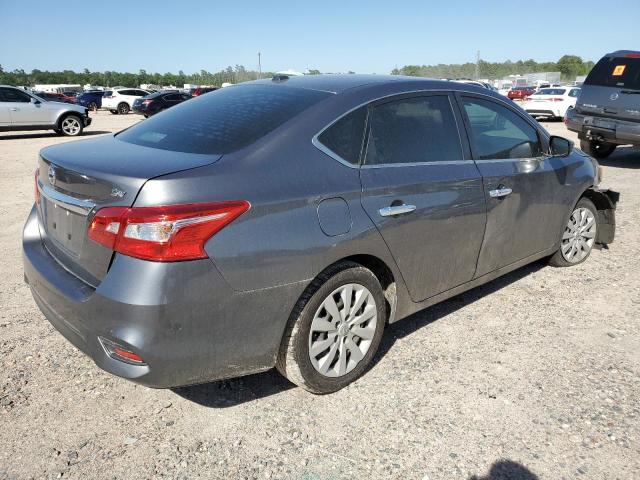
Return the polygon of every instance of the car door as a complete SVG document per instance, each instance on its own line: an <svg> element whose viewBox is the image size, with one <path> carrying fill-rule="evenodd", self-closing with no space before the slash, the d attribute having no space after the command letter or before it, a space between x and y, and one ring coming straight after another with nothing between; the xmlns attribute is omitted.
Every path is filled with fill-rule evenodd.
<svg viewBox="0 0 640 480"><path fill-rule="evenodd" d="M398 265L413 301L420 301L471 280L474 274L485 226L485 201L480 173L470 158L467 144L457 128L461 120L458 111L453 107L451 94L440 92L432 94L414 94L385 99L370 105L363 163L360 173L362 189L361 203L383 237Z"/></svg>
<svg viewBox="0 0 640 480"><path fill-rule="evenodd" d="M25 92L15 88L2 88L3 96L5 100L5 104L9 111L12 127L43 125L50 123L48 119L48 111L46 107L46 102L42 102L36 99Z"/></svg>
<svg viewBox="0 0 640 480"><path fill-rule="evenodd" d="M553 247L558 240L566 211L566 201L562 187L567 176L567 166L562 159L545 156L542 139L536 127L527 117L506 102L486 96L464 94L458 96L464 114L472 152L483 180L487 209L486 228L477 266L476 277L490 272Z"/></svg>

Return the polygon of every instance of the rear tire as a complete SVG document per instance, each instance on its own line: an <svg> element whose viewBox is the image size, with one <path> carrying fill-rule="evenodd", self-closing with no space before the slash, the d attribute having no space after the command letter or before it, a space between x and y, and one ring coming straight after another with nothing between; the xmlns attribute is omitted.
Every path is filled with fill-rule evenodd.
<svg viewBox="0 0 640 480"><path fill-rule="evenodd" d="M280 348L276 366L280 373L297 385L313 393L325 394L337 391L359 378L368 369L380 343L387 318L385 299L380 283L371 271L354 262L342 262L327 270L311 283L294 308Z"/></svg>
<svg viewBox="0 0 640 480"><path fill-rule="evenodd" d="M98 107L96 102L90 102L87 107L91 111L97 111Z"/></svg>
<svg viewBox="0 0 640 480"><path fill-rule="evenodd" d="M586 153L596 158L602 159L607 157L613 153L617 145L604 142L599 142L591 140L580 140L580 148Z"/></svg>
<svg viewBox="0 0 640 480"><path fill-rule="evenodd" d="M124 115L129 113L130 109L129 105L127 103L123 102L119 104L117 109L118 113Z"/></svg>
<svg viewBox="0 0 640 480"><path fill-rule="evenodd" d="M598 213L594 204L588 199L584 197L578 201L573 210L562 233L560 247L556 253L550 258L549 263L554 266L559 267L566 267L578 265L586 260L589 256L595 244L598 230Z"/></svg>
<svg viewBox="0 0 640 480"><path fill-rule="evenodd" d="M118 111L116 110L111 109L109 110L111 114L117 115L118 113Z"/></svg>

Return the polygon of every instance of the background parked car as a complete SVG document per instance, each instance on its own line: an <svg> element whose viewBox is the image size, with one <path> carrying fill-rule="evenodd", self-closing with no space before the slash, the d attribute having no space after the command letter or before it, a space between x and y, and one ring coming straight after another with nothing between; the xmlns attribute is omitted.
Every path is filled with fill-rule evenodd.
<svg viewBox="0 0 640 480"><path fill-rule="evenodd" d="M65 103L72 103L70 104L76 103L74 98L61 93L49 92L34 92L34 94L43 99L47 101L55 101Z"/></svg>
<svg viewBox="0 0 640 480"><path fill-rule="evenodd" d="M580 92L580 88L576 87L568 88L544 88L526 98L523 107L528 113L535 117L539 117L564 118L568 108L575 106L577 98Z"/></svg>
<svg viewBox="0 0 640 480"><path fill-rule="evenodd" d="M565 123L569 129L578 133L581 149L591 155L601 158L607 157L620 145L630 144L640 147L640 51L623 50L607 54L596 64L587 77L582 87L581 93L575 108L568 110Z"/></svg>
<svg viewBox="0 0 640 480"><path fill-rule="evenodd" d="M53 129L56 133L68 136L75 136L80 135L85 127L90 125L91 121L85 108L74 104L69 104L57 101L49 101L22 89L10 86L0 86L0 131L29 130L44 130Z"/></svg>
<svg viewBox="0 0 640 480"><path fill-rule="evenodd" d="M132 110L134 101L145 96L150 94L151 92L145 90L133 88L114 88L111 92L111 94L103 96L102 101L102 108L106 108L113 114L126 114Z"/></svg>
<svg viewBox="0 0 640 480"><path fill-rule="evenodd" d="M218 87L203 87L199 88L191 88L189 92L192 97L200 96L201 95L218 89Z"/></svg>
<svg viewBox="0 0 640 480"><path fill-rule="evenodd" d="M96 110L102 107L102 101L103 95L110 95L113 93L110 91L95 90L93 91L87 91L80 94L76 98L76 103L83 106L88 108L90 110Z"/></svg>
<svg viewBox="0 0 640 480"><path fill-rule="evenodd" d="M135 100L133 104L133 111L147 117L169 108L191 98L190 95L176 91L160 91Z"/></svg>
<svg viewBox="0 0 640 480"><path fill-rule="evenodd" d="M507 93L507 97L512 100L519 99L521 100L535 93L535 87L514 87Z"/></svg>

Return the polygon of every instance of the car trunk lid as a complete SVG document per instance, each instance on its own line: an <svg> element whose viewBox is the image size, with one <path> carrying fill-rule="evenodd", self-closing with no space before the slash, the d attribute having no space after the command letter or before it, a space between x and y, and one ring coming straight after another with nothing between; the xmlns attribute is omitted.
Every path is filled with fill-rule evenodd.
<svg viewBox="0 0 640 480"><path fill-rule="evenodd" d="M94 213L101 208L115 206L131 206L144 183L152 178L213 163L219 159L221 155L188 154L166 151L124 142L113 136L107 136L102 138L68 143L44 149L40 155L37 180L40 193L40 200L38 208L41 235L44 245L53 257L67 270L94 287L98 285L108 270L114 252L88 239L86 232Z"/></svg>

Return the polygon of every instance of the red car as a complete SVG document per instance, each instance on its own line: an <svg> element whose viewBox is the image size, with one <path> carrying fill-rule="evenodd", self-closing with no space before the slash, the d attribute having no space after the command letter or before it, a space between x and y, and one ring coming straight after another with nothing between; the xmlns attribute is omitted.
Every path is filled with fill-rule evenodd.
<svg viewBox="0 0 640 480"><path fill-rule="evenodd" d="M33 92L38 96L48 101L54 101L73 104L76 103L75 97L69 96L61 93L49 92Z"/></svg>
<svg viewBox="0 0 640 480"><path fill-rule="evenodd" d="M508 98L513 100L518 99L522 100L532 95L536 91L534 87L515 87L509 90L507 94Z"/></svg>
<svg viewBox="0 0 640 480"><path fill-rule="evenodd" d="M191 88L189 94L194 97L198 96L218 89L218 87L200 87L198 88Z"/></svg>

